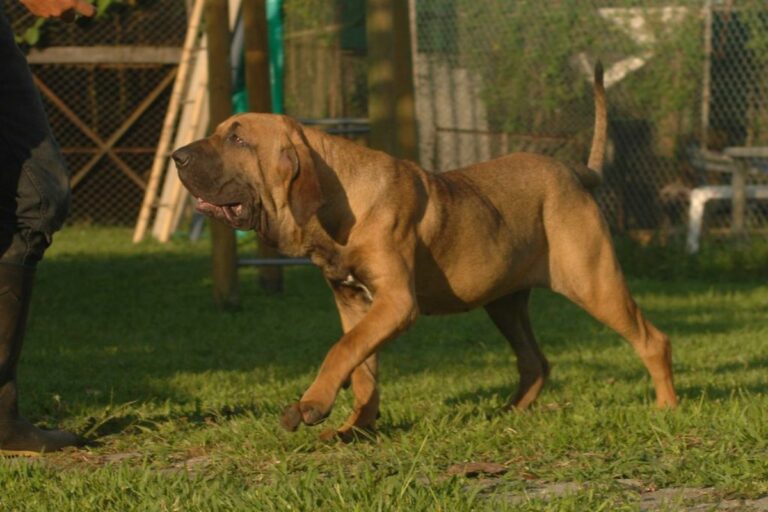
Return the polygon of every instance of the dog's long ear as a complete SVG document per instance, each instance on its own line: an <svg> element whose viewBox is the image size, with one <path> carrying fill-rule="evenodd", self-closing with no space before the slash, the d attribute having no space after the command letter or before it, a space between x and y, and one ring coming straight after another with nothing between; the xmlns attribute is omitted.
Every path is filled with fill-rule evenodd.
<svg viewBox="0 0 768 512"><path fill-rule="evenodd" d="M282 171L286 173L288 178L288 202L291 213L299 226L304 226L322 205L324 201L316 169L308 146L302 142L296 144L290 142L281 149L280 159L278 164Z"/></svg>

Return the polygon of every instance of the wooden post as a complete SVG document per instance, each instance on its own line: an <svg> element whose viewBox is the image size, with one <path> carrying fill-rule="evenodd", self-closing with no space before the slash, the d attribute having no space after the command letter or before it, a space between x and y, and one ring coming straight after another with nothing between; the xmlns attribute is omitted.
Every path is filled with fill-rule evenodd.
<svg viewBox="0 0 768 512"><path fill-rule="evenodd" d="M266 19L266 9L265 0L249 0L243 4L242 11L245 39L245 76L250 112L272 112L271 101L269 63L269 52Z"/></svg>
<svg viewBox="0 0 768 512"><path fill-rule="evenodd" d="M394 70L392 49L393 27L393 13L391 7L391 0L368 0L366 8L366 28L368 63L367 71L368 93L368 114L370 126L370 143L371 147L393 154L395 149L392 134L394 130L393 100L394 96Z"/></svg>
<svg viewBox="0 0 768 512"><path fill-rule="evenodd" d="M395 78L395 118L396 128L395 155L402 158L418 162L419 158L415 105L415 94L413 70L413 57L411 39L411 30L409 0L391 0L394 19L394 31L393 51Z"/></svg>
<svg viewBox="0 0 768 512"><path fill-rule="evenodd" d="M367 0L366 29L368 48L368 113L371 129L370 142L372 147L385 151L398 157L418 160L418 150L416 132L412 60L410 38L409 13L407 0Z"/></svg>
<svg viewBox="0 0 768 512"><path fill-rule="evenodd" d="M230 42L231 38L229 26L228 0L206 0L206 26L208 51L210 126L211 131L232 114L232 87L230 57ZM237 271L237 252L235 235L232 228L220 221L211 218L213 297L216 304L225 309L231 309L239 306Z"/></svg>
<svg viewBox="0 0 768 512"><path fill-rule="evenodd" d="M248 99L248 104L250 112L272 112L272 105L270 85L269 52L267 28L266 5L265 0L247 0L242 5L242 11L245 39L245 81ZM275 293L283 290L283 275L281 266L261 266L259 270L259 281L262 288L266 291ZM258 253L260 258L271 259L279 257L279 253L274 249L259 241Z"/></svg>

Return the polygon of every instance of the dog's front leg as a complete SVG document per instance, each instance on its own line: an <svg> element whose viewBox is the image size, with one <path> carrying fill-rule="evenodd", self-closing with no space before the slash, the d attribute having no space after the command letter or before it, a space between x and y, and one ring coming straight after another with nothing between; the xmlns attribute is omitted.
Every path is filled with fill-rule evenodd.
<svg viewBox="0 0 768 512"><path fill-rule="evenodd" d="M332 427L325 430L319 435L322 440L340 439L345 442L352 442L360 432L372 432L379 415L380 396L377 385L378 355L374 353L360 365L353 370L350 378L354 399L353 409L342 425L337 428Z"/></svg>
<svg viewBox="0 0 768 512"><path fill-rule="evenodd" d="M378 276L365 283L374 296L369 310L356 325L343 335L328 353L314 382L304 394L299 402L286 408L282 420L283 427L289 430L295 430L301 422L310 425L318 424L330 413L337 394L342 385L349 377L353 370L361 365L385 342L393 338L410 326L417 316L417 308L410 269L402 261L395 267L392 262L377 273Z"/></svg>
<svg viewBox="0 0 768 512"><path fill-rule="evenodd" d="M379 414L379 394L377 384L378 362L378 355L374 352L360 365L353 370L349 381L344 383L344 388L351 384L354 395L354 403L352 411L341 427L327 429L321 435L321 439L328 440L338 438L346 442L353 439L356 431L372 429ZM344 283L329 281L338 310L344 334L348 332L358 324L368 311L370 307L370 298L368 290L349 286Z"/></svg>

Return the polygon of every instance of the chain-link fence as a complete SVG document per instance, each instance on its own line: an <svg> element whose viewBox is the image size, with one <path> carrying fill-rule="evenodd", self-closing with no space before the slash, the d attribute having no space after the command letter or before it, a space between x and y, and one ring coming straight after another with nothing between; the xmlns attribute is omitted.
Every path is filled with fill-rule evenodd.
<svg viewBox="0 0 768 512"><path fill-rule="evenodd" d="M361 118L366 116L367 108L365 13L365 2L354 1L300 0L286 0L284 4L285 85L286 111L302 118Z"/></svg>
<svg viewBox="0 0 768 512"><path fill-rule="evenodd" d="M412 3L416 12L416 53L414 58L422 164L432 169L449 169L517 150L534 151L586 162L592 130L591 68L598 57L605 63L610 117L610 145L604 185L597 194L612 228L665 242L671 237L681 244L700 211L710 234L730 234L735 223L741 222L751 233L765 236L768 226L768 160L756 157L762 150L729 153L728 147L768 147L768 5L764 1L670 2L615 0L606 1L544 2L533 0L418 0ZM746 180L743 220L738 219L731 196L734 173L744 165Z"/></svg>
<svg viewBox="0 0 768 512"><path fill-rule="evenodd" d="M61 147L72 176L73 200L69 222L128 225L134 224L145 189L147 173L151 167L175 71L178 54L186 29L186 6L182 0L139 1L135 6L118 6L101 18L80 20L74 24L51 21L40 27L38 49L29 53L30 66L43 99L54 134ZM3 6L16 34L23 34L37 22L17 0L3 0Z"/></svg>

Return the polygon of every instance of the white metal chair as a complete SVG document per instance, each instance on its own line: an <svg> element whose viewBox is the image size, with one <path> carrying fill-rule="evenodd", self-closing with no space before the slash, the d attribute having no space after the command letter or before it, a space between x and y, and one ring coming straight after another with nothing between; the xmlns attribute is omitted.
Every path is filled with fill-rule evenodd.
<svg viewBox="0 0 768 512"><path fill-rule="evenodd" d="M737 162L729 154L696 148L689 148L688 153L690 163L701 174L714 172L732 175L731 185L714 185L702 184L692 189L690 195L686 247L688 252L692 254L698 252L706 204L714 200L733 199L734 193L734 184L738 183L743 189L744 199L749 200L757 199L768 200L768 185L743 185L743 179L735 180L739 171ZM757 157L761 159L764 148L737 148L740 150L730 152L739 155L743 153L745 158ZM765 173L765 168L749 167L749 174L758 174Z"/></svg>

